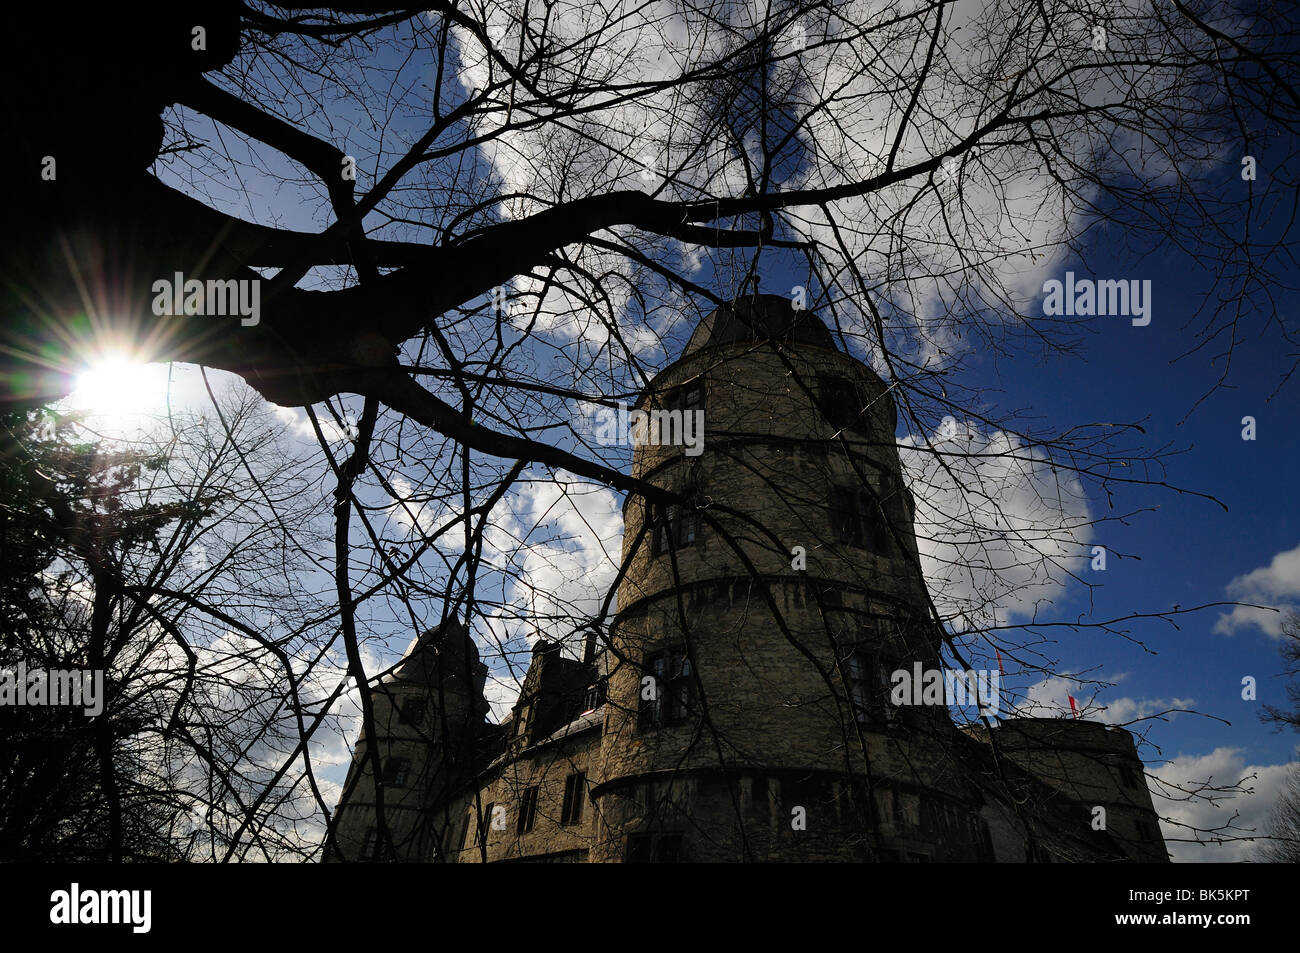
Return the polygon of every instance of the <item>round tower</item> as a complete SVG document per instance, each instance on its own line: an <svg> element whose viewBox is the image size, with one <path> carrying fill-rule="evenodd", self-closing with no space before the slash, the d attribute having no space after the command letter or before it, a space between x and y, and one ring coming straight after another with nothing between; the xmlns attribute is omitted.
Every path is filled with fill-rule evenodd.
<svg viewBox="0 0 1300 953"><path fill-rule="evenodd" d="M941 632L931 621L912 528L913 503L901 477L895 439L896 411L885 385L867 365L838 349L824 323L780 296L755 295L716 310L701 321L680 358L652 379L635 407L633 475L672 494L672 502L652 503L634 495L625 502L624 565L610 641L608 700L599 781L592 793L606 828L600 860L975 860L979 838L944 739L954 731L945 705L901 708L890 703L891 673L937 665Z"/></svg>

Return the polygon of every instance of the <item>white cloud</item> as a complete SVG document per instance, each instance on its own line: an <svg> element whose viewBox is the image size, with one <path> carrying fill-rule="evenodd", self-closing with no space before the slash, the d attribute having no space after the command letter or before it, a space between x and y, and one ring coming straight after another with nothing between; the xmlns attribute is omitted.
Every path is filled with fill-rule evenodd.
<svg viewBox="0 0 1300 953"><path fill-rule="evenodd" d="M419 500L410 481L399 475L393 475L389 482L397 495L388 507L389 516L409 533L422 536L432 536L447 515L446 508L438 502L427 499Z"/></svg>
<svg viewBox="0 0 1300 953"><path fill-rule="evenodd" d="M309 418L302 409L271 404L276 416L292 434L298 437L316 441L316 433ZM340 426L328 413L318 412L317 419L322 433L329 442L338 443L356 438L356 422L351 414L344 414L344 425Z"/></svg>
<svg viewBox="0 0 1300 953"><path fill-rule="evenodd" d="M584 481L560 470L553 481L539 478L525 484L515 498L513 535L528 542L510 554L521 567L527 586L517 595L528 600L536 634L555 639L571 635L572 619L594 618L616 574L621 548L623 527L621 498L606 487Z"/></svg>
<svg viewBox="0 0 1300 953"><path fill-rule="evenodd" d="M1089 508L1082 485L1071 475L1055 472L1045 454L1000 431L984 433L972 424L958 424L950 418L929 437L932 452L923 438L911 435L900 443L900 461L916 502L915 529L925 577L936 606L957 632L1033 618L1043 604L1062 594L1069 579L1068 560L1078 561L1091 535Z"/></svg>
<svg viewBox="0 0 1300 953"><path fill-rule="evenodd" d="M490 672L484 687L484 696L489 706L489 720L499 724L508 716L513 705L518 698L522 685L522 680L518 673L503 667L497 667Z"/></svg>
<svg viewBox="0 0 1300 953"><path fill-rule="evenodd" d="M1180 710L1189 710L1195 707L1195 698L1135 698L1127 696L1109 699L1103 697L1107 690L1127 678L1128 672L1110 676L1089 676L1086 682L1056 675L1049 676L1029 686L1025 693L1024 701L1014 706L1015 717L1059 718L1074 716L1068 698L1074 696L1079 718L1128 728L1133 731L1141 731L1143 725L1133 725L1138 721L1155 717L1167 720L1174 718Z"/></svg>
<svg viewBox="0 0 1300 953"><path fill-rule="evenodd" d="M484 531L483 557L509 580L503 605L491 614L478 616L476 638L481 657L490 669L485 691L494 721L503 717L517 698L521 680L529 665L531 646L540 638L564 642L571 657L580 654L584 633L574 631L576 622L596 618L616 575L621 553L623 527L621 497L606 487L582 480L562 470L551 475L534 471L526 474Z"/></svg>
<svg viewBox="0 0 1300 953"><path fill-rule="evenodd" d="M1226 587L1227 596L1236 601L1271 607L1279 611L1237 605L1229 614L1220 616L1213 631L1219 634L1232 635L1243 629L1257 627L1273 638L1282 638L1281 628L1290 612L1300 611L1300 545L1293 549L1276 554L1268 565L1257 568L1230 581Z"/></svg>
<svg viewBox="0 0 1300 953"><path fill-rule="evenodd" d="M1241 748L1220 747L1206 755L1180 755L1168 764L1147 773L1155 776L1148 780L1157 814L1161 816L1163 833L1174 860L1180 862L1240 862L1260 859L1258 855L1265 841L1237 840L1267 833L1270 812L1286 788L1289 774L1300 766L1297 762L1267 765L1246 764ZM1241 787L1213 799L1190 797L1187 792L1202 790L1212 786Z"/></svg>

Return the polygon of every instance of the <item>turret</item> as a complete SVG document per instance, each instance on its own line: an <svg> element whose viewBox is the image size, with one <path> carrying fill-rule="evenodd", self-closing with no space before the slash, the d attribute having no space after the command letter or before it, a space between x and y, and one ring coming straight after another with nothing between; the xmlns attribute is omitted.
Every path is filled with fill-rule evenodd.
<svg viewBox="0 0 1300 953"><path fill-rule="evenodd" d="M439 855L451 820L435 809L445 792L471 777L484 733L488 707L483 694L487 670L464 626L452 619L414 638L400 662L372 688L373 719L381 769L379 785L383 795L383 825L380 821L370 742L363 731L356 746L325 859L427 861Z"/></svg>

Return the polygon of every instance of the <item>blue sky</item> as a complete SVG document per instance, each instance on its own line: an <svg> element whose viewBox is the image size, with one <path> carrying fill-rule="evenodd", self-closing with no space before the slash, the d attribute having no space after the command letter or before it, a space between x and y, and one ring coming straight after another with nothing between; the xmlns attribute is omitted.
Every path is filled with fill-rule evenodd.
<svg viewBox="0 0 1300 953"><path fill-rule="evenodd" d="M1099 527L1096 539L1110 550L1106 572L1085 574L1098 585L1090 597L1082 585L1070 586L1057 605L1059 617L1111 618L1232 599L1226 588L1233 579L1269 565L1277 555L1300 547L1295 501L1300 452L1295 416L1298 405L1295 381L1274 393L1296 359L1295 350L1271 335L1245 334L1234 355L1229 380L1196 406L1224 365L1216 347L1176 360L1190 345L1187 323L1214 279L1174 252L1138 259L1098 241L1089 251L1088 263L1063 261L1056 276L1070 268L1079 277L1151 279L1154 305L1150 326L1135 327L1124 317L1078 318L1091 326L1076 355L1025 355L996 367L975 357L968 373L1001 389L1000 406L1025 407L1059 427L1095 421L1142 422L1149 445L1181 451L1169 459L1164 480L1175 486L1214 496L1225 505L1158 487L1134 486L1115 490L1114 511L1158 507L1127 522ZM1164 620L1137 620L1124 624L1129 637L1145 644L1150 653L1117 636L1095 632L1064 636L1059 652L1065 667L1099 667L1100 676L1125 675L1119 684L1098 694L1099 705L1118 698L1193 700L1189 706L1214 718L1181 714L1153 723L1146 737L1161 749L1144 748L1145 759L1205 757L1193 768L1220 768L1220 782L1240 766L1272 766L1294 761L1297 737L1260 724L1257 715L1262 703L1286 704L1277 640L1252 624L1228 634L1214 631L1226 607L1176 616L1177 629ZM1249 847L1174 849L1179 859L1241 859ZM1271 801L1282 772L1272 770L1253 782L1261 800ZM1258 701L1242 701L1242 678L1256 678ZM1256 440L1242 440L1242 417L1256 418ZM1300 590L1300 578L1290 576L1292 604ZM1257 822L1261 813L1255 805L1242 811ZM1213 810L1200 810L1196 818L1214 816Z"/></svg>

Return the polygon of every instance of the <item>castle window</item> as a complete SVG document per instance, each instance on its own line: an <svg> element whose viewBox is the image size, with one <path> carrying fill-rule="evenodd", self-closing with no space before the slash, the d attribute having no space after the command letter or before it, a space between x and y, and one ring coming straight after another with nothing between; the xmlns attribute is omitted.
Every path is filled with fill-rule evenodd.
<svg viewBox="0 0 1300 953"><path fill-rule="evenodd" d="M370 863L383 862L391 858L376 827L369 827L367 831L362 845L360 861Z"/></svg>
<svg viewBox="0 0 1300 953"><path fill-rule="evenodd" d="M415 727L420 727L423 723L426 711L426 703L424 699L416 698L409 698L403 704L400 710L400 719L402 723Z"/></svg>
<svg viewBox="0 0 1300 953"><path fill-rule="evenodd" d="M535 719L538 699L534 697L527 702L524 708L520 711L518 721L518 736L524 736Z"/></svg>
<svg viewBox="0 0 1300 953"><path fill-rule="evenodd" d="M680 863L682 839L681 835L660 835L654 863Z"/></svg>
<svg viewBox="0 0 1300 953"><path fill-rule="evenodd" d="M887 533L878 505L868 490L837 486L831 488L829 506L832 534L839 543L865 549L880 554L885 552Z"/></svg>
<svg viewBox="0 0 1300 953"><path fill-rule="evenodd" d="M1128 787L1135 788L1139 786L1135 773L1130 765L1120 761L1118 768L1122 784Z"/></svg>
<svg viewBox="0 0 1300 953"><path fill-rule="evenodd" d="M922 802L920 796L910 792L893 789L891 811L892 819L895 829L901 831L913 831L921 828L922 822L921 806Z"/></svg>
<svg viewBox="0 0 1300 953"><path fill-rule="evenodd" d="M477 845L481 847L486 845L488 838L491 825L495 816L495 802L488 802L485 806L479 821L477 841Z"/></svg>
<svg viewBox="0 0 1300 953"><path fill-rule="evenodd" d="M658 556L676 550L695 545L698 526L698 518L693 509L677 504L668 504L655 508L653 537L653 555Z"/></svg>
<svg viewBox="0 0 1300 953"><path fill-rule="evenodd" d="M538 799L539 789L536 785L526 789L523 793L517 823L517 833L522 834L533 830Z"/></svg>
<svg viewBox="0 0 1300 953"><path fill-rule="evenodd" d="M860 723L874 723L878 724L892 722L897 713L890 700L891 686L889 664L883 659L859 648L845 659L843 669L847 691L855 717Z"/></svg>
<svg viewBox="0 0 1300 953"><path fill-rule="evenodd" d="M664 407L668 410L688 411L698 409L705 409L705 396L704 385L702 381L696 381L677 388L669 393L664 400Z"/></svg>
<svg viewBox="0 0 1300 953"><path fill-rule="evenodd" d="M682 836L678 834L653 835L649 834L633 834L628 837L626 857L628 863L677 863L682 861Z"/></svg>
<svg viewBox="0 0 1300 953"><path fill-rule="evenodd" d="M863 402L856 386L852 381L843 378L818 375L818 401L820 410L827 420L836 430L861 429Z"/></svg>
<svg viewBox="0 0 1300 953"><path fill-rule="evenodd" d="M993 862L995 857L990 830L986 821L976 815L970 815L969 820L971 838L977 848L977 857L980 862Z"/></svg>
<svg viewBox="0 0 1300 953"><path fill-rule="evenodd" d="M953 816L951 807L945 800L929 795L920 795L920 820L922 830L935 834L948 834L954 832Z"/></svg>
<svg viewBox="0 0 1300 953"><path fill-rule="evenodd" d="M389 757L385 765L383 779L385 785L396 788L401 788L406 786L409 777L410 761L404 758Z"/></svg>
<svg viewBox="0 0 1300 953"><path fill-rule="evenodd" d="M606 681L602 678L586 689L582 703L581 714L587 714L593 711L605 702Z"/></svg>
<svg viewBox="0 0 1300 953"><path fill-rule="evenodd" d="M682 647L647 655L643 668L643 677L638 688L639 700L638 727L642 730L675 724L684 720L690 712L693 701L693 685L691 664Z"/></svg>
<svg viewBox="0 0 1300 953"><path fill-rule="evenodd" d="M578 823L581 819L584 799L586 791L585 776L581 771L570 775L566 778L563 804L560 822L562 826L568 826Z"/></svg>
<svg viewBox="0 0 1300 953"><path fill-rule="evenodd" d="M650 863L652 855L653 839L651 835L645 834L636 834L628 836L626 859L628 863Z"/></svg>

